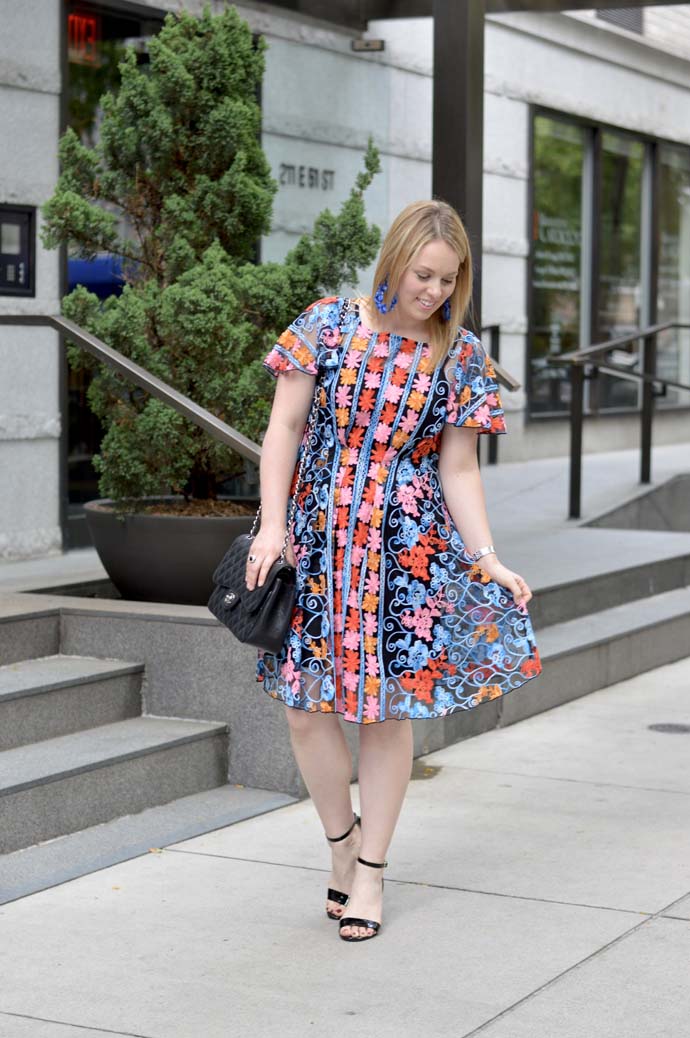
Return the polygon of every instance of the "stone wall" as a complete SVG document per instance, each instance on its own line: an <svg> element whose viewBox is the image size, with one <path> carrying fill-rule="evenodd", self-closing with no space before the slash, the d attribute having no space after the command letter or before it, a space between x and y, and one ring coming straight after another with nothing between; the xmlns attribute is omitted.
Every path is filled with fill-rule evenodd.
<svg viewBox="0 0 690 1038"><path fill-rule="evenodd" d="M668 5L647 5L642 8L642 36L651 46L685 58L690 60L690 7L687 3ZM601 27L602 21L597 17L596 9L592 8L576 12L568 12L570 17L589 21L596 20ZM614 24L606 26L614 32L625 32L625 29Z"/></svg>
<svg viewBox="0 0 690 1038"><path fill-rule="evenodd" d="M0 467L3 491L0 497L0 559L45 554L60 549L59 502L59 358L57 333L39 328L0 327ZM25 0L20 5L10 0L0 0L0 23L5 30L0 35L0 202L39 207L51 195L57 175L56 143L59 131L60 74L58 41L61 0ZM35 298L0 296L0 313L59 312L59 254L45 251L38 240L36 247Z"/></svg>
<svg viewBox="0 0 690 1038"><path fill-rule="evenodd" d="M683 56L690 61L690 7L686 3L667 6L650 6L644 9L644 35L650 42L671 52Z"/></svg>

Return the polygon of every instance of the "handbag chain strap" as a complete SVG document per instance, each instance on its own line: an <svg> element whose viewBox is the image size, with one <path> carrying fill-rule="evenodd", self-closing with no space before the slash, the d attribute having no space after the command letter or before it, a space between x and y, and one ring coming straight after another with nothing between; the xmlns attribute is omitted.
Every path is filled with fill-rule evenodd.
<svg viewBox="0 0 690 1038"><path fill-rule="evenodd" d="M299 493L302 485L307 459L310 453L313 442L319 406L321 379L316 382L314 395L306 427L306 438L303 452L298 471L289 511L286 532L280 556L280 561L284 562L296 513ZM262 509L262 503L260 502L249 534L250 538L254 538L257 525L259 521ZM340 311L338 322L340 327L349 308L349 299L346 298Z"/></svg>

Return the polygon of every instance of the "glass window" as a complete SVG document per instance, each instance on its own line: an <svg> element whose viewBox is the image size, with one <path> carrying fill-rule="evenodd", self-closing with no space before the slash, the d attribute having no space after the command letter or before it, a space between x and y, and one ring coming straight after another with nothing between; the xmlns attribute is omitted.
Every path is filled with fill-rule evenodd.
<svg viewBox="0 0 690 1038"><path fill-rule="evenodd" d="M659 149L659 268L657 302L657 315L659 323L669 321L690 324L690 151L662 144ZM690 331L670 330L658 336L658 372L664 376L690 385ZM669 388L666 397L658 400L659 405L690 404L690 396L687 392Z"/></svg>
<svg viewBox="0 0 690 1038"><path fill-rule="evenodd" d="M643 10L640 8L634 8L629 10L614 8L601 8L596 11L597 17L632 32L643 34L644 30L643 23Z"/></svg>
<svg viewBox="0 0 690 1038"><path fill-rule="evenodd" d="M75 0L66 6L68 62L67 95L69 124L87 147L94 147L98 140L101 115L100 101L103 94L116 88L120 83L119 62L123 59L126 44L136 47L139 64L148 63L147 41L160 27L160 20L141 18L108 9L106 4L88 8ZM103 433L101 425L88 406L87 395L91 379L89 373L70 369L68 377L67 468L68 518L81 516L81 502L98 497L98 480L92 464L92 456L98 449ZM68 258L68 289L82 284L101 298L121 293L124 282L118 257L102 253L90 258L79 257L70 251ZM69 546L79 546L83 543L84 523L68 523L66 538ZM123 220L118 230L125 238L129 232Z"/></svg>
<svg viewBox="0 0 690 1038"><path fill-rule="evenodd" d="M569 383L563 369L548 365L545 358L575 349L579 346L582 220L582 179L586 137L583 128L553 118L537 115L534 121L534 204L532 224L532 324L531 357L531 410L535 413L567 411L569 404Z"/></svg>
<svg viewBox="0 0 690 1038"><path fill-rule="evenodd" d="M600 130L600 148L596 148L595 127L578 126L561 117L538 113L533 120L533 205L531 239L531 291L529 396L532 415L563 414L569 411L568 367L555 367L547 360L590 343L617 339L640 329L654 309L651 296L656 291L656 321L690 324L690 149L679 145L658 144L658 195L652 199L651 146L624 131ZM614 377L602 373L585 386L585 405L588 413L638 409L641 398L641 384L637 379ZM673 329L658 336L658 370L661 375L690 385L690 330ZM690 406L690 390L669 389L657 402L659 407ZM639 343L616 356L615 363L640 372ZM652 245L658 247L658 281L654 289L650 282ZM652 228L658 227L658 242L651 242ZM591 275L596 262L596 279Z"/></svg>
<svg viewBox="0 0 690 1038"><path fill-rule="evenodd" d="M631 333L640 327L642 174L644 157L644 145L638 140L611 133L603 133L602 138L601 169L601 211L598 230L600 259L597 324L597 340L601 342ZM637 382L602 375L590 389L590 409L635 408L638 402L639 386ZM633 353L639 347L628 347L625 352Z"/></svg>

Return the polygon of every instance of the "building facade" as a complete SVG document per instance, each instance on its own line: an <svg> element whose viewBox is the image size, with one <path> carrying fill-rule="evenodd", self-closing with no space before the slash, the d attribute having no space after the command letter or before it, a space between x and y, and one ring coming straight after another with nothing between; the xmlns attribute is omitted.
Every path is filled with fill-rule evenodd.
<svg viewBox="0 0 690 1038"><path fill-rule="evenodd" d="M505 398L510 434L499 444L502 461L567 453L569 385L565 369L546 362L575 347L621 335L656 320L690 320L690 5L642 9L626 20L616 11L488 16L485 30L483 274L483 323L500 325L500 361L523 385ZM366 195L367 215L384 230L403 204L431 194L432 24L429 18L371 21L364 37L384 41L383 51L354 51L351 44L362 34L267 4L239 3L238 10L268 43L262 92L263 144L278 184L272 233L261 242L262 259L280 259L324 207L335 208L348 196L370 135L381 150L383 168ZM0 313L58 313L62 293L79 280L103 295L118 289L115 260L105 256L86 270L41 246L40 207L52 193L57 176L57 144L62 128L73 124L86 140L97 131L97 96L112 83L120 47L133 44L146 61L146 40L160 24L161 12L180 3L73 3L60 0L0 0L0 227ZM56 333L38 328L1 326L0 331L0 466L6 491L0 504L0 557L18 558L58 551L80 540L80 505L98 494L90 459L100 434L86 407L84 382L67 372ZM638 442L638 383L600 377L587 385L585 448L591 451L631 446ZM690 440L690 399L675 389L657 402L655 443ZM661 373L690 382L690 333L673 331L658 342ZM371 269L346 290L369 291ZM184 2L186 9L200 11L202 3Z"/></svg>

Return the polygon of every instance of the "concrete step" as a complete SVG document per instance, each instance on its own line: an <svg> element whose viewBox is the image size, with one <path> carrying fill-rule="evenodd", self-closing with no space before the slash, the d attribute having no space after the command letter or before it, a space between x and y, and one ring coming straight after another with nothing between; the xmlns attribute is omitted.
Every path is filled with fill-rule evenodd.
<svg viewBox="0 0 690 1038"><path fill-rule="evenodd" d="M55 654L60 651L60 610L54 606L48 607L37 607L35 601L25 609L18 608L14 602L8 610L2 598L0 598L0 666L27 659Z"/></svg>
<svg viewBox="0 0 690 1038"><path fill-rule="evenodd" d="M144 664L64 655L52 655L0 666L0 751L141 715L141 686Z"/></svg>
<svg viewBox="0 0 690 1038"><path fill-rule="evenodd" d="M607 686L690 655L690 587L684 587L630 602L538 630L537 639L544 666L543 676L501 700L500 725L509 724Z"/></svg>
<svg viewBox="0 0 690 1038"><path fill-rule="evenodd" d="M676 556L655 559L641 564L621 567L613 554L610 561L610 569L573 580L568 580L546 586L537 586L534 590L535 597L530 604L530 614L536 628L541 628L557 624L638 600L690 585L690 554L683 552Z"/></svg>
<svg viewBox="0 0 690 1038"><path fill-rule="evenodd" d="M614 541L603 531L607 544L594 555L587 543L601 532L589 530L580 550L579 533L568 557L569 568L560 565L548 571L568 573L559 586L538 588L530 610L545 668L540 678L505 696L448 717L414 722L415 755L420 755L502 725L506 725L651 668L689 654L688 587L674 584L689 581L687 545L674 545L627 553L628 566L618 564ZM251 648L236 642L201 607L119 602L72 602L56 597L51 600L60 610L61 649L68 654L137 659L146 664L146 708L154 715L211 719L232 725L228 777L247 786L276 789L298 797L305 794L291 750L282 712L269 705L254 680L255 655ZM5 618L34 606L44 608L38 595L6 596ZM345 726L356 759L355 732ZM551 604L539 614L539 602L550 594ZM575 556L582 549L585 557L579 571ZM556 558L558 545L554 538L549 559ZM665 581L674 585L671 590L655 591Z"/></svg>
<svg viewBox="0 0 690 1038"><path fill-rule="evenodd" d="M227 783L227 725L166 718L140 717L109 724L0 752L0 855L181 797Z"/></svg>
<svg viewBox="0 0 690 1038"><path fill-rule="evenodd" d="M269 790L224 785L213 789L183 797L179 799L7 854L0 856L0 905L110 866L233 824L296 802L294 797Z"/></svg>

